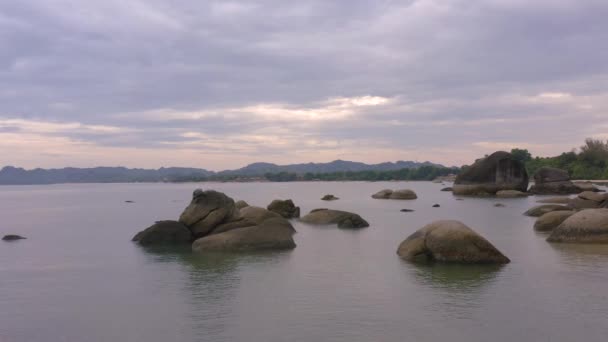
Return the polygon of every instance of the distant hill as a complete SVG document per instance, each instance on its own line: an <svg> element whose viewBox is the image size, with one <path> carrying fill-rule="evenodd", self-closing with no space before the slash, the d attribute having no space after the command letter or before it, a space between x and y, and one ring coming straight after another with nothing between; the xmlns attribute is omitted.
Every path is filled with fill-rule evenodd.
<svg viewBox="0 0 608 342"><path fill-rule="evenodd" d="M156 169L133 169L122 167L69 168L53 169L36 169L28 170L11 166L6 166L0 170L0 185L52 184L61 183L116 183L139 182L165 182L182 181L190 179L198 180L216 177L233 176L253 177L258 176L263 176L268 173L275 173L286 172L299 174L314 173L329 173L347 171L387 171L416 168L423 166L445 167L444 166L427 162L420 163L411 161L388 162L377 164L367 164L359 162L338 160L327 163L308 163L302 164L280 165L269 163L254 163L239 169L215 172L197 168L185 168L173 167Z"/></svg>
<svg viewBox="0 0 608 342"><path fill-rule="evenodd" d="M250 164L242 168L234 170L219 171L218 175L231 175L254 176L260 176L269 173L274 173L285 172L301 174L310 173L326 173L351 171L355 172L360 171L387 171L403 169L416 168L422 166L429 166L444 167L443 165L431 163L427 161L422 163L409 161L386 162L378 164L367 164L359 162L337 160L327 163L311 163L284 165L278 165L270 163L256 163Z"/></svg>

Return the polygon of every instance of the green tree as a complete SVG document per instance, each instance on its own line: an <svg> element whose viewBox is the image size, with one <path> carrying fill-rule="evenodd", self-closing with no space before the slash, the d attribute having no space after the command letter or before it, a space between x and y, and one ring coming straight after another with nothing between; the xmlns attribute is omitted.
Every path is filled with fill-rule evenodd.
<svg viewBox="0 0 608 342"><path fill-rule="evenodd" d="M532 160L532 156L530 152L526 149L523 149L515 148L511 150L511 153L514 159L518 160L524 164Z"/></svg>

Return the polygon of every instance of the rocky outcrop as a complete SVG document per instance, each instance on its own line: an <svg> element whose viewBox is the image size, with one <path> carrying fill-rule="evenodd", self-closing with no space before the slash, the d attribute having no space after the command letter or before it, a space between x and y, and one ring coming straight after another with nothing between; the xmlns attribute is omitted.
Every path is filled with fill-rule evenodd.
<svg viewBox="0 0 608 342"><path fill-rule="evenodd" d="M528 186L528 175L524 166L521 162L513 158L511 154L503 151L499 151L477 161L472 165L468 167L457 176L453 188L453 194L458 195L482 196L493 195L502 190L515 190L525 192Z"/></svg>
<svg viewBox="0 0 608 342"><path fill-rule="evenodd" d="M524 213L525 216L539 217L547 213L555 211L569 211L573 210L570 207L562 205L554 204L545 204L543 205L535 206Z"/></svg>
<svg viewBox="0 0 608 342"><path fill-rule="evenodd" d="M27 239L24 237L19 235L13 234L9 234L2 237L3 242L4 241L14 241L23 239Z"/></svg>
<svg viewBox="0 0 608 342"><path fill-rule="evenodd" d="M403 189L394 191L389 189L385 189L378 192L372 196L372 198L379 199L386 199L405 200L409 200L416 199L417 197L416 193L409 189Z"/></svg>
<svg viewBox="0 0 608 342"><path fill-rule="evenodd" d="M488 241L470 228L458 221L452 220L441 220L432 223L423 227L411 235L398 246L397 254L403 259L416 262L421 261L432 261L456 263L494 263L501 264L508 263L511 261L499 251Z"/></svg>
<svg viewBox="0 0 608 342"><path fill-rule="evenodd" d="M198 189L194 191L192 200L189 206L183 212L180 216L179 221L188 227L196 238L208 235L217 226L223 223L238 219L238 209L236 208L234 200L223 193L212 190L204 191Z"/></svg>
<svg viewBox="0 0 608 342"><path fill-rule="evenodd" d="M557 227L569 217L573 215L576 211L555 211L544 214L537 219L534 225L534 229L538 231L551 231Z"/></svg>
<svg viewBox="0 0 608 342"><path fill-rule="evenodd" d="M268 210L276 213L287 219L298 218L300 217L300 207L295 206L294 202L290 199L284 200L277 200L272 201L267 207Z"/></svg>
<svg viewBox="0 0 608 342"><path fill-rule="evenodd" d="M328 195L324 195L321 199L321 200L328 201L338 200L339 198L335 196L332 194L326 194Z"/></svg>
<svg viewBox="0 0 608 342"><path fill-rule="evenodd" d="M369 223L357 214L345 211L326 209L315 209L308 214L301 218L301 222L319 225L329 225L336 224L340 228L361 228L368 227Z"/></svg>
<svg viewBox="0 0 608 342"><path fill-rule="evenodd" d="M145 246L152 245L161 245L170 244L174 245L179 244L190 244L193 240L193 236L189 229L182 223L175 221L165 220L167 221L159 221L142 231L136 234L131 240L137 242L140 244Z"/></svg>
<svg viewBox="0 0 608 342"><path fill-rule="evenodd" d="M588 243L608 243L608 209L587 209L578 212L568 218L556 228L552 232L546 241L553 242Z"/></svg>
<svg viewBox="0 0 608 342"><path fill-rule="evenodd" d="M542 167L536 171L534 175L534 184L528 191L534 194L575 194L581 192L582 190L570 181L569 175L567 171L561 169L549 167Z"/></svg>
<svg viewBox="0 0 608 342"><path fill-rule="evenodd" d="M192 243L192 250L199 252L206 251L231 250L235 251L267 249L287 249L296 247L292 237L295 230L288 220L276 213L265 209L247 205L238 210L233 199L222 193L213 190L205 191L198 189L193 194L193 198L190 204L181 215L179 221L161 221L134 236L133 240L143 245Z"/></svg>
<svg viewBox="0 0 608 342"><path fill-rule="evenodd" d="M515 190L501 190L496 193L496 197L501 198L510 198L527 197L528 195L527 193Z"/></svg>

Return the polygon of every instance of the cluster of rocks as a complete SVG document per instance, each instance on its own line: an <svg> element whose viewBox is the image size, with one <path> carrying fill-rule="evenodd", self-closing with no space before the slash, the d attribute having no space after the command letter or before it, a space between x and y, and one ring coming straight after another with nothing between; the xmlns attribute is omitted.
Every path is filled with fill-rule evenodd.
<svg viewBox="0 0 608 342"><path fill-rule="evenodd" d="M274 202L268 205L279 212L267 210L263 208L250 206L240 200L237 206L233 199L222 193L213 190L203 191L198 189L194 191L192 201L180 216L178 221L160 221L135 235L132 240L142 245L175 244L186 244L191 243L194 251L249 250L270 249L292 249L296 246L292 236L296 231L291 224L283 215L290 216L299 215L299 209L294 206L292 201Z"/></svg>
<svg viewBox="0 0 608 342"><path fill-rule="evenodd" d="M567 171L550 167L542 167L536 171L533 177L535 183L530 187L529 192L536 194L577 194L584 190L572 182Z"/></svg>
<svg viewBox="0 0 608 342"><path fill-rule="evenodd" d="M265 208L253 206L244 201L235 201L223 193L211 190L205 191L198 189L194 191L191 203L184 210L177 221L169 220L159 221L134 236L132 240L144 246L155 245L169 245L192 244L192 250L197 252L214 251L231 251L291 249L297 247L292 237L296 231L288 219L296 219L300 217L300 210L291 199L283 200L274 200ZM318 225L336 225L340 228L359 228L368 227L369 223L357 214L345 211L325 209L316 209L301 218L301 222Z"/></svg>
<svg viewBox="0 0 608 342"><path fill-rule="evenodd" d="M417 199L417 196L415 192L409 189L394 190L388 189L384 189L370 196L375 199L387 199L404 200L408 200Z"/></svg>

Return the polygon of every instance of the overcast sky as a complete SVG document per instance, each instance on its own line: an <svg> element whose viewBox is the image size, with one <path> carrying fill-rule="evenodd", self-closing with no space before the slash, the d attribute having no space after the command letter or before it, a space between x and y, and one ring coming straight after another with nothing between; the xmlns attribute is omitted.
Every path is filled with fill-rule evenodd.
<svg viewBox="0 0 608 342"><path fill-rule="evenodd" d="M257 160L276 163L323 162L339 159L372 162L403 160L429 161L451 165L469 164L477 157L500 149L527 148L535 155L551 156L581 145L586 137L608 138L608 0L455 0L385 1L381 0L303 1L266 0L256 1L152 0L0 0L0 166L45 167L119 165L134 167L191 166L216 170L239 167Z"/></svg>

